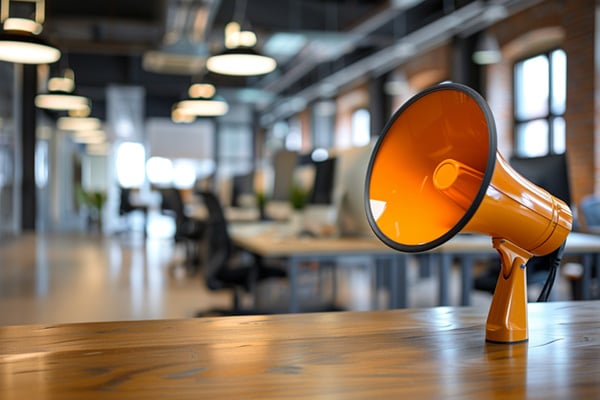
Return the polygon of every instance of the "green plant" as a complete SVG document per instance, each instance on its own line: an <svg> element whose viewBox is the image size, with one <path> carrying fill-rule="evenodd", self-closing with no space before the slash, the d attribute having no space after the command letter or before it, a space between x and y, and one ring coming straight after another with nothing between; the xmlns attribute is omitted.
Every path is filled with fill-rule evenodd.
<svg viewBox="0 0 600 400"><path fill-rule="evenodd" d="M305 189L298 185L293 185L290 190L290 199L291 205L294 210L303 210L306 205L308 197L308 193Z"/></svg>
<svg viewBox="0 0 600 400"><path fill-rule="evenodd" d="M91 218L100 222L102 214L102 209L107 200L107 196L105 192L100 190L92 191L86 191L80 185L77 189L77 196L78 202L88 208Z"/></svg>
<svg viewBox="0 0 600 400"><path fill-rule="evenodd" d="M256 192L255 194L257 206L259 209L263 209L265 207L267 200L267 196L262 192Z"/></svg>

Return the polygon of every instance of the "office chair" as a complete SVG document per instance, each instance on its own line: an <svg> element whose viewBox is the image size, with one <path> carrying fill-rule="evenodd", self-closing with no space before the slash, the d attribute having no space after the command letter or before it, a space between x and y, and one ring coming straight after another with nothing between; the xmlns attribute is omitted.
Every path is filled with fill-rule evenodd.
<svg viewBox="0 0 600 400"><path fill-rule="evenodd" d="M584 220L585 224L586 231L593 233L600 233L600 197L595 195L588 195L583 198L580 202L580 210Z"/></svg>
<svg viewBox="0 0 600 400"><path fill-rule="evenodd" d="M184 202L181 194L179 190L175 188L165 188L160 190L161 198L161 211L163 214L170 215L174 218L175 226L174 240L176 244L183 243L185 250L185 266L189 273L193 274L196 273L200 265L200 241L204 238L205 230L205 224L201 221L194 220L186 215Z"/></svg>
<svg viewBox="0 0 600 400"><path fill-rule="evenodd" d="M579 204L579 210L583 220L578 230L584 233L595 234L600 234L600 197L594 194L590 194L582 198ZM569 276L571 284L572 294L573 299L578 300L582 299L582 271L575 270L576 274ZM591 278L596 278L598 275L598 264L596 259L594 256L592 268ZM597 298L599 293L595 293L592 298Z"/></svg>
<svg viewBox="0 0 600 400"><path fill-rule="evenodd" d="M120 196L119 211L119 215L123 217L127 217L131 213L138 211L140 211L143 213L143 217L144 225L143 223L144 237L146 234L146 226L148 214L148 207L144 205L137 205L132 203L130 198L131 194L131 189L129 188L120 187ZM127 230L129 230L130 226L128 220L127 226Z"/></svg>
<svg viewBox="0 0 600 400"><path fill-rule="evenodd" d="M241 308L241 296L243 292L253 292L257 283L273 278L285 278L287 275L285 269L263 265L262 261L257 257L253 257L253 263L241 263L234 250L234 246L228 232L228 228L221 203L215 194L211 192L199 192L208 212L206 239L205 243L206 249L206 261L204 267L204 274L207 287L213 291L228 289L233 289L232 310L214 310L198 313L198 316L216 315L265 314L269 311L253 309L249 310Z"/></svg>

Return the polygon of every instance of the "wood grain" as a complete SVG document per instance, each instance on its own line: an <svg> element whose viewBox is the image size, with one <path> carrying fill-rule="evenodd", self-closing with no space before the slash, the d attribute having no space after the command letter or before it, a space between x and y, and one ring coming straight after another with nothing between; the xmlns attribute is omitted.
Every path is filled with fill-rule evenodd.
<svg viewBox="0 0 600 400"><path fill-rule="evenodd" d="M5 399L185 398L258 398L262 399L303 398L371 399L376 398L600 398L600 301L587 302L560 302L529 305L530 342L516 345L486 344L484 338L484 326L487 310L448 307L370 312L351 312L127 322L0 327L0 392Z"/></svg>

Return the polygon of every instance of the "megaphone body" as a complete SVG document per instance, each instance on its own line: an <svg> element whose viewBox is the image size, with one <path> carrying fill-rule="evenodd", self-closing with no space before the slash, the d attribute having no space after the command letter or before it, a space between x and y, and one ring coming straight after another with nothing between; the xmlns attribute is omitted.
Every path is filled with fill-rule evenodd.
<svg viewBox="0 0 600 400"><path fill-rule="evenodd" d="M486 340L509 343L527 340L527 329L525 264L530 257L549 254L563 244L572 227L572 213L565 203L529 181L512 169L497 150L495 124L488 105L477 92L463 85L452 83L446 83L435 86L416 95L398 110L387 124L374 149L367 172L365 199L367 217L374 232L382 241L391 247L404 252L422 252L440 246L460 232L478 233L490 236L501 257L502 268L488 317Z"/></svg>

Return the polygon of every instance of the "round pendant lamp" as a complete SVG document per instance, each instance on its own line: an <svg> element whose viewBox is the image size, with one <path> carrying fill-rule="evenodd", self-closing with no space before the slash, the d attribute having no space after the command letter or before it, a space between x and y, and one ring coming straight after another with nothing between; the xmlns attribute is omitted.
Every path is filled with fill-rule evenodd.
<svg viewBox="0 0 600 400"><path fill-rule="evenodd" d="M208 59L206 65L207 69L212 72L225 75L242 76L250 76L267 74L273 71L277 65L276 61L272 58L258 53L255 49L248 47L235 47L237 48L227 49L221 53L213 56Z"/></svg>
<svg viewBox="0 0 600 400"><path fill-rule="evenodd" d="M38 36L42 29L42 24L44 20L44 0L35 0L35 20L24 18L20 18L10 17L10 5L11 1L2 1L0 13L0 20L3 29L0 33L0 60L2 61L25 64L47 64L55 62L61 57L61 51Z"/></svg>
<svg viewBox="0 0 600 400"><path fill-rule="evenodd" d="M242 76L250 76L267 74L271 72L277 67L277 63L275 59L259 53L254 47L257 43L257 39L255 33L249 30L242 30L238 22L232 21L225 28L225 45L226 49L220 53L209 57L206 62L206 67L209 71L223 75ZM236 18L241 20L243 12L239 11ZM242 6L245 8L245 1Z"/></svg>

